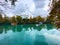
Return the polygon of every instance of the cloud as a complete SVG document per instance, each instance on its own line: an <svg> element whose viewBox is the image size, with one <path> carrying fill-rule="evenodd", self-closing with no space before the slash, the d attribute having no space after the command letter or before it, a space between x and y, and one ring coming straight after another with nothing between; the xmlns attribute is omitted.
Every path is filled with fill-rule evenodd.
<svg viewBox="0 0 60 45"><path fill-rule="evenodd" d="M17 15L20 14L25 13L25 15L27 11L27 16L29 12L29 15L32 11L32 14L35 10L35 5L33 1L33 0L28 1L30 0L18 0L16 3L15 7L12 9L7 9L6 13L10 13L9 14L11 13L15 15L16 13Z"/></svg>
<svg viewBox="0 0 60 45"><path fill-rule="evenodd" d="M4 6L2 6L4 9L7 8L7 10L3 10L9 16L11 14L11 17L12 15L15 15L15 14L18 15L19 14L20 15L21 14L33 15L33 16L41 15L41 16L46 16L48 14L48 11L47 10L50 9L48 7L49 0L19 0L16 3L15 7L12 8L10 4L10 2L6 3L7 5L5 5L5 8L4 8ZM10 7L9 9L8 7ZM8 5L8 6L7 6Z"/></svg>
<svg viewBox="0 0 60 45"><path fill-rule="evenodd" d="M34 16L39 16L46 17L48 15L48 11L43 9L44 8L38 8L40 9L36 9L35 13L34 11Z"/></svg>
<svg viewBox="0 0 60 45"><path fill-rule="evenodd" d="M45 0L34 0L36 7L37 8L43 8L45 4Z"/></svg>
<svg viewBox="0 0 60 45"><path fill-rule="evenodd" d="M34 16L36 16L39 15L43 17L46 17L47 15L49 15L49 11L48 11L49 10L48 4L49 4L49 0L38 0L38 1L36 0L35 1L37 1L37 4L39 7L35 9ZM39 1L41 2L40 6L39 6L39 3L38 3ZM41 6L41 7L40 6Z"/></svg>

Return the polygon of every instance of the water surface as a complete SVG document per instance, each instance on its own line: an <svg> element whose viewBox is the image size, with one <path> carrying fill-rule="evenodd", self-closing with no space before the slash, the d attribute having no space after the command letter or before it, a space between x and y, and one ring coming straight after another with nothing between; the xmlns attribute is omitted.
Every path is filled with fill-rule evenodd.
<svg viewBox="0 0 60 45"><path fill-rule="evenodd" d="M24 25L18 25L14 26L8 25L1 25L0 28L0 45L60 45L60 33L59 29L57 29L54 25L50 24L44 24L40 25L36 24L28 24Z"/></svg>

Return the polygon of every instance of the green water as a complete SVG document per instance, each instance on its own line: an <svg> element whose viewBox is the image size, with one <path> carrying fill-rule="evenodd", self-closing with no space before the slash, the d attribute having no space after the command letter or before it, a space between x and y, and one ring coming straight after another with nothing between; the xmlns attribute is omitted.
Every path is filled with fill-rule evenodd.
<svg viewBox="0 0 60 45"><path fill-rule="evenodd" d="M59 29L57 29L54 25L50 24L44 24L40 25L36 24L28 24L26 25L18 25L14 26L8 25L0 25L0 45L60 45L60 33Z"/></svg>

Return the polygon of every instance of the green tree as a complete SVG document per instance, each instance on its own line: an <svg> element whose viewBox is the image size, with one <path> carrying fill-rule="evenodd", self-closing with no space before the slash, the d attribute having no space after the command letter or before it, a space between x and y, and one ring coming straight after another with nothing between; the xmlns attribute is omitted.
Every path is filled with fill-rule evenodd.
<svg viewBox="0 0 60 45"><path fill-rule="evenodd" d="M16 19L14 15L12 18L11 16L11 23L16 23Z"/></svg>
<svg viewBox="0 0 60 45"><path fill-rule="evenodd" d="M52 3L53 6L51 11L50 14L51 15L50 18L52 21L52 18L57 17L56 20L60 20L60 0L59 1L55 0L53 0Z"/></svg>
<svg viewBox="0 0 60 45"><path fill-rule="evenodd" d="M11 5L15 5L15 1L17 0L11 0Z"/></svg>
<svg viewBox="0 0 60 45"><path fill-rule="evenodd" d="M22 23L22 17L20 16L16 16L17 23Z"/></svg>
<svg viewBox="0 0 60 45"><path fill-rule="evenodd" d="M1 13L0 16L0 23L3 23L3 18Z"/></svg>
<svg viewBox="0 0 60 45"><path fill-rule="evenodd" d="M25 23L25 24L29 22L29 19L27 17L23 19L23 23Z"/></svg>
<svg viewBox="0 0 60 45"><path fill-rule="evenodd" d="M36 23L37 21L35 16L32 20L33 20L33 23Z"/></svg>
<svg viewBox="0 0 60 45"><path fill-rule="evenodd" d="M9 2L7 0L4 1Z"/></svg>
<svg viewBox="0 0 60 45"><path fill-rule="evenodd" d="M11 5L15 5L15 2L18 0L9 0L11 1ZM6 0L4 1L8 2L8 0Z"/></svg>
<svg viewBox="0 0 60 45"><path fill-rule="evenodd" d="M54 16L53 15L49 15L48 17L47 15L47 21L52 22L54 21Z"/></svg>
<svg viewBox="0 0 60 45"><path fill-rule="evenodd" d="M3 22L6 23L10 23L10 22L9 18L5 15L3 19Z"/></svg>
<svg viewBox="0 0 60 45"><path fill-rule="evenodd" d="M33 23L33 19L34 18L30 17L29 22L32 23Z"/></svg>
<svg viewBox="0 0 60 45"><path fill-rule="evenodd" d="M37 22L44 22L44 18L43 18L39 16L36 17Z"/></svg>

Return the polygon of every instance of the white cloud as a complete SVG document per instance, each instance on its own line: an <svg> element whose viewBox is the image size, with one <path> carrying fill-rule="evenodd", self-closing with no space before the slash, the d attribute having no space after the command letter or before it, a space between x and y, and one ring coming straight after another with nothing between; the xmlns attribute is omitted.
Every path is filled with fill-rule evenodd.
<svg viewBox="0 0 60 45"><path fill-rule="evenodd" d="M48 3L49 5L49 0L45 0L44 2L44 0L40 2L42 2L40 5L44 3L45 4L41 6L43 7L36 8L34 15L35 16L39 15L43 17L45 17L49 14L48 9L49 11ZM38 4L37 3L37 5L38 5Z"/></svg>
<svg viewBox="0 0 60 45"><path fill-rule="evenodd" d="M49 9L49 5L48 7L50 1L48 0L46 0L45 3L44 10L48 10Z"/></svg>
<svg viewBox="0 0 60 45"><path fill-rule="evenodd" d="M9 14L8 17L11 13L11 17L14 13L14 15L17 14L22 14L22 13L26 14L27 12L27 15L30 14L34 16L41 15L42 16L46 16L48 13L47 9L48 10L49 9L48 6L49 0L19 0L16 2L16 6L13 8L11 8L10 2L6 3L6 5L1 7L5 8L3 10L7 15L8 14ZM4 10L5 9L6 7L6 10ZM9 8L8 9L8 7L9 7Z"/></svg>

